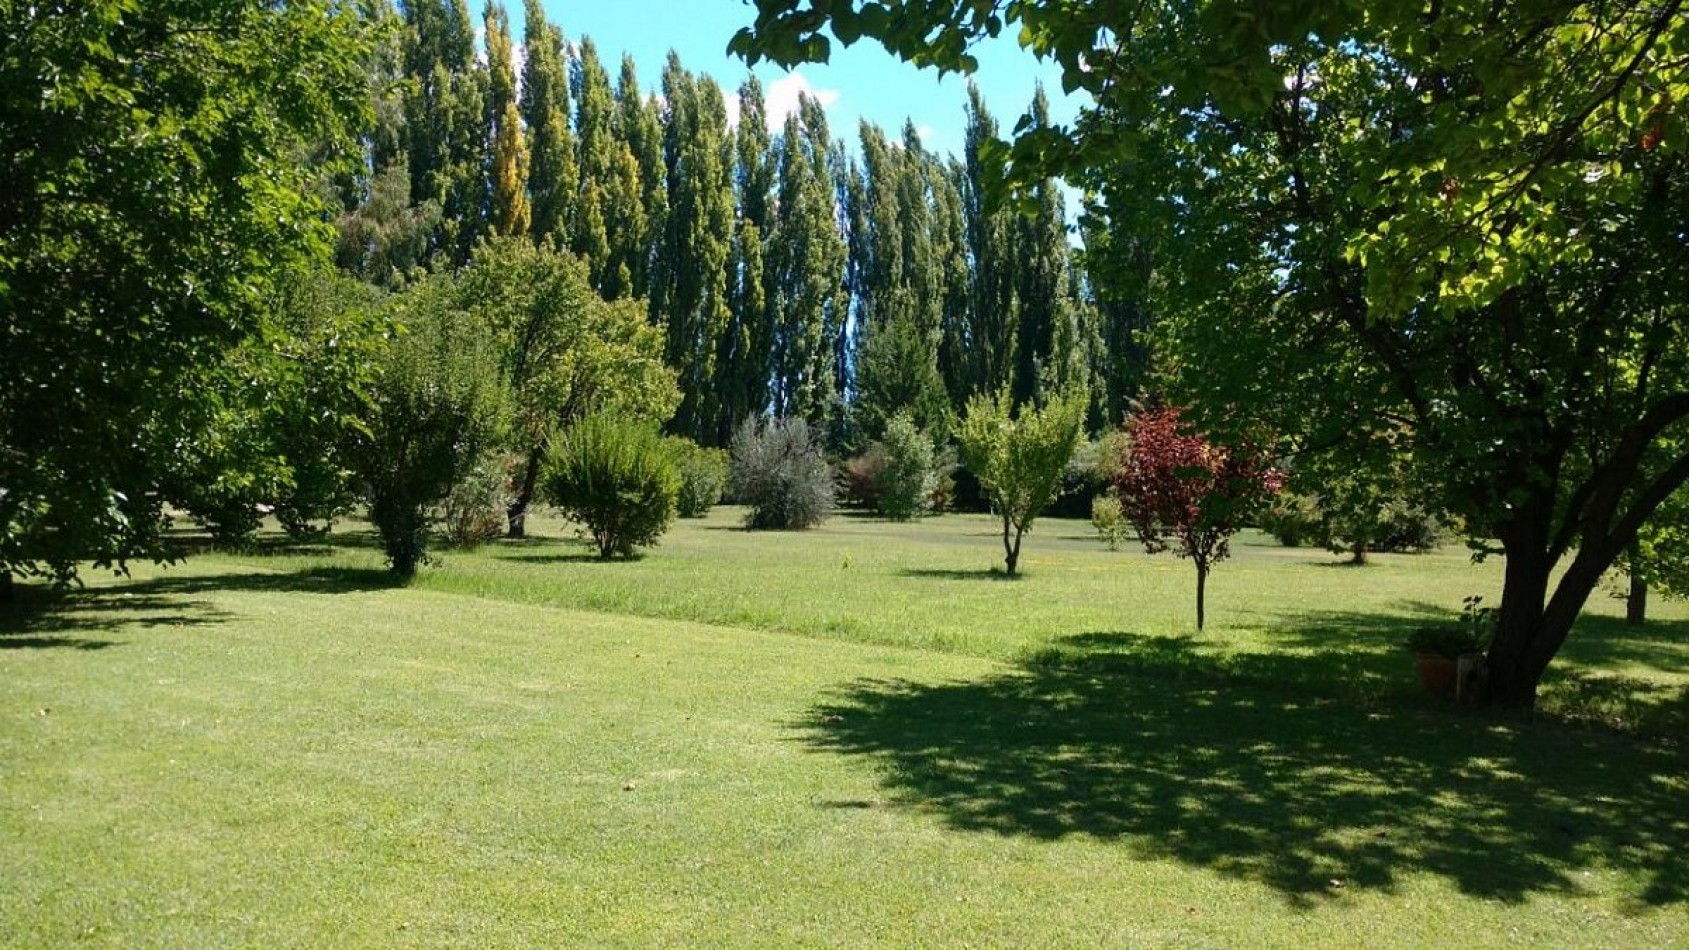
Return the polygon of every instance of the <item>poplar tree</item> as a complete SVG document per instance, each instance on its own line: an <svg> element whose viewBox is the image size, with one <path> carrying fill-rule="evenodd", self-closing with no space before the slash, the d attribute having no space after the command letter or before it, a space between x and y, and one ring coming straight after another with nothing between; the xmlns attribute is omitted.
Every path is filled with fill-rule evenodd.
<svg viewBox="0 0 1689 950"><path fill-rule="evenodd" d="M436 201L441 208L441 227L429 249L446 253L455 264L466 261L472 245L484 228L488 203L485 170L486 140L484 120L487 74L476 58L473 27L466 0L414 0L405 4L406 37L405 70L412 82L404 107L409 144L410 193L412 202Z"/></svg>
<svg viewBox="0 0 1689 950"><path fill-rule="evenodd" d="M973 262L970 272L970 311L966 333L962 392L955 394L968 397L983 392L993 392L1012 380L1018 319L1012 246L1012 210L993 206L987 194L993 179L1002 173L1001 162L990 153L997 142L998 125L989 112L977 87L970 83L962 172L958 182L962 203L964 227Z"/></svg>
<svg viewBox="0 0 1689 950"><path fill-rule="evenodd" d="M1080 349L1080 336L1070 290L1069 247L1066 239L1063 200L1056 182L1047 178L1032 185L1029 195L1031 207L1013 219L1015 284L1018 318L1015 328L1013 395L1019 405L1032 401L1046 382L1059 386L1081 382L1085 374ZM1048 100L1040 85L1022 126L1031 130L1049 130Z"/></svg>
<svg viewBox="0 0 1689 950"><path fill-rule="evenodd" d="M773 335L767 288L766 238L771 232L775 167L763 88L753 75L738 90L740 117L734 137L734 186L737 211L729 266L730 324L722 338L716 383L722 401L717 421L717 437L725 443L737 423L750 415L759 415L768 408Z"/></svg>
<svg viewBox="0 0 1689 950"><path fill-rule="evenodd" d="M699 79L684 70L676 53L670 53L661 82L668 111L664 142L664 160L669 199L659 287L652 287L652 313L667 327L667 361L679 372L682 401L671 424L672 431L699 441L714 441L719 398L715 390L718 343L728 324L728 262L734 214L730 148L728 144L726 110L719 86L709 77Z"/></svg>
<svg viewBox="0 0 1689 950"><path fill-rule="evenodd" d="M490 226L494 233L504 236L527 235L531 223L527 184L529 173L529 155L517 103L517 87L508 15L501 3L489 2L484 13L487 49L489 82L486 114L492 145L490 176Z"/></svg>
<svg viewBox="0 0 1689 950"><path fill-rule="evenodd" d="M531 206L531 232L536 240L554 237L566 245L580 182L575 143L569 120L571 113L570 87L561 30L546 21L541 0L524 0L525 17L524 40L526 55L518 108L531 140L529 187Z"/></svg>
<svg viewBox="0 0 1689 950"><path fill-rule="evenodd" d="M574 80L580 185L570 235L570 249L587 261L591 286L603 293L610 254L607 212L616 162L612 129L614 102L608 76L603 67L592 38L583 36L574 66Z"/></svg>
<svg viewBox="0 0 1689 950"><path fill-rule="evenodd" d="M618 137L636 164L639 188L635 198L639 203L642 225L639 233L626 239L622 258L629 270L628 292L635 298L648 297L654 255L663 229L668 207L662 151L662 126L655 102L641 93L632 56L624 56L616 90L617 112L616 128Z"/></svg>
<svg viewBox="0 0 1689 950"><path fill-rule="evenodd" d="M775 311L773 405L778 416L798 416L817 423L832 422L840 395L835 386L834 337L846 323L847 305L843 292L846 249L835 217L835 195L824 115L819 104L806 95L801 98L799 113L787 117L779 149L776 237L771 250L772 290Z"/></svg>

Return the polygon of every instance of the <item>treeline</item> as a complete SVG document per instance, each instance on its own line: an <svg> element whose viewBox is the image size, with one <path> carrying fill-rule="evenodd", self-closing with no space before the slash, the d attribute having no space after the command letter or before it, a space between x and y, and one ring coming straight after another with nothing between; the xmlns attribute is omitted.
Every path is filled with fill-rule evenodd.
<svg viewBox="0 0 1689 950"><path fill-rule="evenodd" d="M911 122L896 136L864 122L851 149L810 96L772 132L764 89L753 75L730 94L712 77L692 72L671 52L655 89L642 89L633 59L622 56L615 80L591 38L571 42L535 0L526 0L520 64L505 8L495 2L484 9L484 57L466 0L415 0L375 11L380 39L368 63L377 114L360 170L336 180L339 267L362 280L393 289L420 268L462 269L487 238L522 238L572 253L584 262L590 286L606 301L638 300L663 337L665 360L677 372L680 400L668 428L703 444L724 445L737 423L754 414L804 418L841 451L879 436L892 416L907 411L927 432L942 436L968 397L1008 386L1019 403L1047 389L1077 386L1090 393L1092 425L1118 421L1137 382L1141 338L1132 309L1097 305L1068 236L1061 190L1050 180L1031 188L1021 208L995 207L986 194L1002 163L992 150L1000 127L976 90L970 90L964 154L944 157L926 149ZM1041 91L1025 113L1031 128L1049 125L1047 104ZM737 101L738 122L730 122L729 95Z"/></svg>

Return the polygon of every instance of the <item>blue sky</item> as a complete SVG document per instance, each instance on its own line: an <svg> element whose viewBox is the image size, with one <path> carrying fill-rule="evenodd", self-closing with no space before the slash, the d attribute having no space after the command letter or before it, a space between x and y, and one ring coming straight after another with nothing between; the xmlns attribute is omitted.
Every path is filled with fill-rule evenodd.
<svg viewBox="0 0 1689 950"><path fill-rule="evenodd" d="M963 140L966 79L951 74L941 81L934 70L920 70L899 61L866 38L847 50L835 42L831 64L801 66L792 74L765 62L754 70L764 86L772 111L783 103L795 103L798 90L808 91L826 104L834 135L856 145L858 120L865 118L897 136L907 117L913 120L930 150L959 154ZM744 63L724 51L734 32L754 21L755 9L743 0L545 0L546 15L573 41L591 35L613 78L624 51L633 54L646 92L656 85L669 49L676 50L689 71L711 74L730 95L748 74ZM1036 84L1042 79L1056 122L1070 121L1081 100L1062 95L1058 68L1038 62L1007 36L975 49L982 67L973 77L1006 135L1031 102ZM516 41L521 42L521 0L506 0Z"/></svg>

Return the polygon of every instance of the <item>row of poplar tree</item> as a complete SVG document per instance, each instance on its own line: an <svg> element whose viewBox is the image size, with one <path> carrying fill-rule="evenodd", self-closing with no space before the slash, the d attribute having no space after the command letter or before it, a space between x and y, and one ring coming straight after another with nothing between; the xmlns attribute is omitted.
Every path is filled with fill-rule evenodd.
<svg viewBox="0 0 1689 950"><path fill-rule="evenodd" d="M970 89L964 155L943 157L925 149L911 122L897 138L864 122L856 150L832 133L823 105L809 96L772 132L762 86L752 75L736 90L738 122L730 122L727 94L712 77L689 72L671 51L656 90L642 91L633 59L624 55L614 83L590 37L570 43L536 0L526 0L520 64L504 7L487 5L483 57L466 0L410 0L378 14L388 26L371 62L378 116L361 173L341 180L338 264L367 281L393 286L419 266L462 266L483 237L524 236L569 250L587 262L592 287L607 300L640 298L665 336L665 357L678 374L682 399L669 428L705 444L723 444L737 422L754 413L802 417L843 443L877 435L891 415L907 411L928 432L941 433L970 395L1009 386L1019 403L1047 388L1083 384L1092 394L1093 421L1119 418L1141 362L1132 310L1095 303L1068 238L1062 193L1053 181L1036 186L1016 210L987 201L998 126L976 89ZM1034 128L1050 122L1041 90L1026 115Z"/></svg>

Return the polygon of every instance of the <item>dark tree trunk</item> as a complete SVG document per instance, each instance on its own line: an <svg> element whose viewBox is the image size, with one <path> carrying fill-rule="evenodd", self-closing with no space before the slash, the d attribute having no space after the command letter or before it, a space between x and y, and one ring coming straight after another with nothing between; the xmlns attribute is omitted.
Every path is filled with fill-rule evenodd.
<svg viewBox="0 0 1689 950"><path fill-rule="evenodd" d="M1494 641L1488 656L1490 702L1528 713L1533 709L1541 677L1565 641L1599 579L1616 558L1614 539L1586 538L1550 595L1552 575L1557 563L1549 557L1547 518L1526 514L1509 527L1501 539L1507 554L1503 598Z"/></svg>
<svg viewBox="0 0 1689 950"><path fill-rule="evenodd" d="M1364 565L1368 563L1368 555L1369 551L1367 543L1363 541L1358 541L1353 544L1351 554L1350 563L1354 565Z"/></svg>
<svg viewBox="0 0 1689 950"><path fill-rule="evenodd" d="M1628 557L1629 565L1628 569L1629 587L1626 603L1626 624L1633 626L1641 626L1645 624L1648 592L1647 582L1639 573L1640 550L1634 544L1629 548Z"/></svg>
<svg viewBox="0 0 1689 950"><path fill-rule="evenodd" d="M535 493L539 472L543 459L543 449L537 447L530 451L525 463L523 475L514 499L507 508L507 518L508 522L507 537L513 539L525 538L525 519Z"/></svg>
<svg viewBox="0 0 1689 950"><path fill-rule="evenodd" d="M1020 542L1020 533L1012 530L1012 521L1008 514L1003 514L1003 541L1005 552L1005 560L1006 574L1012 577L1016 575Z"/></svg>
<svg viewBox="0 0 1689 950"><path fill-rule="evenodd" d="M8 571L0 571L0 603L10 603L15 599L14 581L12 573Z"/></svg>
<svg viewBox="0 0 1689 950"><path fill-rule="evenodd" d="M1199 560L1196 562L1197 574L1196 603L1196 619L1199 632L1204 629L1205 619L1205 589L1210 569L1208 564L1204 561Z"/></svg>

